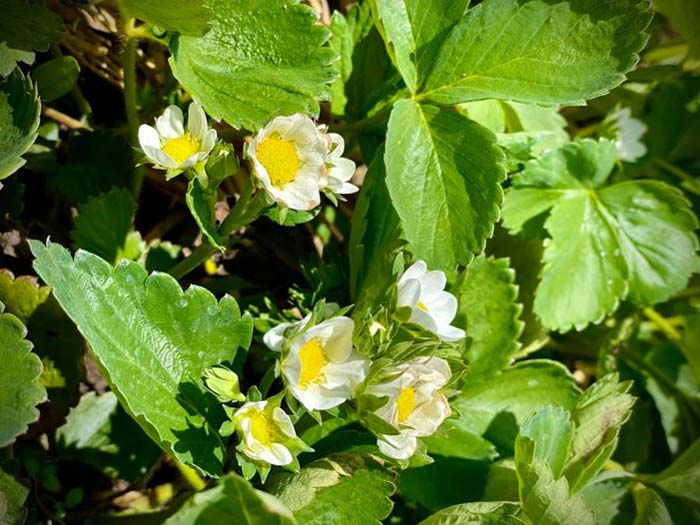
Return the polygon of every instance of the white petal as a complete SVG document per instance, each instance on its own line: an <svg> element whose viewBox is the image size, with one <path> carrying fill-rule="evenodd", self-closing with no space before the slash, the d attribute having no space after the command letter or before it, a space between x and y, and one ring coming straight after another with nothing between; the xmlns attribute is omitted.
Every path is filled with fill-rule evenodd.
<svg viewBox="0 0 700 525"><path fill-rule="evenodd" d="M437 329L437 325L435 321L432 316L428 313L417 307L413 306L410 321L420 325L421 326L434 333L436 333Z"/></svg>
<svg viewBox="0 0 700 525"><path fill-rule="evenodd" d="M175 138L184 135L184 127L183 122L184 118L181 110L178 106L172 105L167 107L161 116L156 119L156 128L161 136L164 138Z"/></svg>
<svg viewBox="0 0 700 525"><path fill-rule="evenodd" d="M415 437L402 435L395 435L391 436L385 435L380 438L377 442L378 447L381 452L387 456L396 459L408 459L415 453L417 446L417 440Z"/></svg>
<svg viewBox="0 0 700 525"><path fill-rule="evenodd" d="M272 416L273 420L280 430L286 435L291 438L296 438L297 436L292 422L289 416L279 407L275 407L272 412Z"/></svg>
<svg viewBox="0 0 700 525"><path fill-rule="evenodd" d="M419 300L421 288L419 281L415 279L404 280L402 277L398 287L398 291L397 302L398 306L415 306Z"/></svg>
<svg viewBox="0 0 700 525"><path fill-rule="evenodd" d="M193 166L199 161L200 157L200 153L195 153L189 157L178 166L178 168L184 170L189 168Z"/></svg>
<svg viewBox="0 0 700 525"><path fill-rule="evenodd" d="M427 266L425 262L420 260L414 263L414 264L404 271L399 281L399 285L404 282L410 279L418 279L424 275L427 270Z"/></svg>
<svg viewBox="0 0 700 525"><path fill-rule="evenodd" d="M158 149L161 147L161 141L160 136L155 128L148 125L143 124L139 127L138 136L140 145L142 149L146 146L149 146Z"/></svg>
<svg viewBox="0 0 700 525"><path fill-rule="evenodd" d="M445 326L440 326L438 329L437 334L440 339L446 342L455 342L463 339L466 335L462 329L449 325Z"/></svg>
<svg viewBox="0 0 700 525"><path fill-rule="evenodd" d="M447 292L441 291L434 295L428 299L423 299L428 310L438 325L449 325L455 317L457 311L458 305L457 299L451 294Z"/></svg>
<svg viewBox="0 0 700 525"><path fill-rule="evenodd" d="M269 330L264 334L263 339L264 344L271 350L279 352L281 351L284 340L284 334L287 329L299 323L289 322L285 322L278 325Z"/></svg>
<svg viewBox="0 0 700 525"><path fill-rule="evenodd" d="M334 161L330 170L329 171L329 177L333 178L340 182L345 182L351 179L355 172L356 166L352 160L344 158L339 158Z"/></svg>
<svg viewBox="0 0 700 525"><path fill-rule="evenodd" d="M421 297L429 298L444 290L446 283L446 277L443 271L434 270L428 272L420 278L421 286Z"/></svg>
<svg viewBox="0 0 700 525"><path fill-rule="evenodd" d="M324 354L328 360L337 363L341 363L347 360L352 352L352 336L354 329L354 321L348 317L340 316L324 321L313 327L308 330L293 343L298 349L311 339L318 338L321 342Z"/></svg>
<svg viewBox="0 0 700 525"><path fill-rule="evenodd" d="M202 141L207 130L207 120L203 109L197 102L193 102L189 104L188 113L188 117L187 126L190 133L199 140Z"/></svg>
<svg viewBox="0 0 700 525"><path fill-rule="evenodd" d="M148 146L143 147L145 154L159 165L169 169L175 169L178 167L178 163L163 151L159 149Z"/></svg>
<svg viewBox="0 0 700 525"><path fill-rule="evenodd" d="M353 184L345 182L339 189L334 192L337 194L342 195L351 194L355 193L359 191L359 187L358 187Z"/></svg>
<svg viewBox="0 0 700 525"><path fill-rule="evenodd" d="M209 154L213 148L216 142L218 135L215 129L211 129L206 131L200 145L200 151L206 152L206 154Z"/></svg>
<svg viewBox="0 0 700 525"><path fill-rule="evenodd" d="M344 138L340 135L336 133L327 133L327 136L330 140L332 150L330 153L331 158L336 159L340 158L344 152L345 146Z"/></svg>

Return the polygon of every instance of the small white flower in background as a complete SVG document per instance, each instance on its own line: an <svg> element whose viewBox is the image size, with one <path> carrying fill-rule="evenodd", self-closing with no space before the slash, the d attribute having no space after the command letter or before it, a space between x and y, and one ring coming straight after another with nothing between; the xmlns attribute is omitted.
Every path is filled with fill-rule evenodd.
<svg viewBox="0 0 700 525"><path fill-rule="evenodd" d="M289 330L294 333L296 333L301 330L307 325L311 318L311 314L309 314L299 321L285 322L279 324L266 332L263 337L264 344L271 350L278 352L282 351L285 340L285 333ZM339 310L339 304L330 302L325 304L325 308L323 314L324 319L330 318L335 312Z"/></svg>
<svg viewBox="0 0 700 525"><path fill-rule="evenodd" d="M235 412L233 419L240 441L238 449L241 453L254 460L264 461L273 465L287 465L293 462L294 457L289 448L303 443L297 436L291 418L279 407L268 400L256 402L248 402Z"/></svg>
<svg viewBox="0 0 700 525"><path fill-rule="evenodd" d="M377 443L380 451L387 456L400 460L410 458L417 449L417 438L432 435L451 413L448 401L440 391L451 379L451 371L447 362L440 358L427 356L417 358L400 366L398 371L400 375L395 379L387 383L369 386L364 392L379 397L389 397L388 401L376 411L376 415L399 430L399 435L381 435Z"/></svg>
<svg viewBox="0 0 700 525"><path fill-rule="evenodd" d="M405 307L410 307L412 312L410 321L418 324L437 335L442 340L448 342L455 342L465 337L464 331L450 324L455 317L458 305L455 297L444 290L446 283L446 275L441 271L428 271L426 263L420 259L407 269L400 278L398 285L398 306Z"/></svg>
<svg viewBox="0 0 700 525"><path fill-rule="evenodd" d="M333 195L340 195L351 194L359 191L359 188L349 182L356 170L356 165L352 160L342 157L345 146L344 140L341 135L334 133L324 133L325 126L319 128L326 144L326 156L324 168L321 174L321 190L331 193Z"/></svg>
<svg viewBox="0 0 700 525"><path fill-rule="evenodd" d="M631 109L624 107L619 107L607 116L604 122L613 128L613 138L618 156L622 161L629 162L634 162L646 154L647 150L645 145L641 142L641 138L647 130L646 126L641 120L631 117Z"/></svg>
<svg viewBox="0 0 700 525"><path fill-rule="evenodd" d="M289 343L289 351L282 359L281 368L286 384L294 397L308 410L325 410L338 406L352 397L359 384L366 378L369 360L354 350L352 338L354 329L354 320L341 316L331 318L312 327L292 339Z"/></svg>
<svg viewBox="0 0 700 525"><path fill-rule="evenodd" d="M272 200L290 209L297 210L310 210L320 205L320 174L324 164L326 150L324 142L312 120L303 114L296 114L289 116L277 117L260 130L247 146L246 152L253 164L254 173Z"/></svg>
<svg viewBox="0 0 700 525"><path fill-rule="evenodd" d="M206 116L200 104L193 102L189 105L187 125L185 129L183 112L179 107L172 105L165 109L162 115L156 118L155 127L147 125L141 125L139 129L139 140L141 148L149 160L153 162L155 167L173 172L180 172L192 167L206 159L215 145L218 136L214 129L209 129Z"/></svg>

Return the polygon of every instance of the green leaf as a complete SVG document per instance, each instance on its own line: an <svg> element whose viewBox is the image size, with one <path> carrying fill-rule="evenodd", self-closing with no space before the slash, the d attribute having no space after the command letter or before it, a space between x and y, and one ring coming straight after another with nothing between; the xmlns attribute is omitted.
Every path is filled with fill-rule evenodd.
<svg viewBox="0 0 700 525"><path fill-rule="evenodd" d="M549 210L545 226L551 237L546 243L542 276L535 301L535 311L547 327L564 331L572 328L581 329L591 322L599 322L618 307L619 301L628 297L637 304L652 304L663 301L684 288L690 275L700 267L700 259L697 255L698 240L694 232L698 223L685 198L679 191L659 181L632 180L601 188L613 168L614 148L610 142L583 140L546 154L541 160L531 161L523 173L513 179L513 187L507 192L503 212L505 226L513 232L519 232L527 221Z"/></svg>
<svg viewBox="0 0 700 525"><path fill-rule="evenodd" d="M523 323L518 319L522 308L516 301L518 290L514 283L515 276L507 259L496 259L478 256L458 278L451 291L457 297L459 306L454 325L465 329L469 342L467 357L469 364L468 377L472 379L491 376L506 367L519 347L518 338L523 328Z"/></svg>
<svg viewBox="0 0 700 525"><path fill-rule="evenodd" d="M229 473L219 481L215 487L195 494L174 514L166 520L164 525L219 525L225 523L245 525L296 525L296 522L288 508L276 498L267 493L254 489L251 484L236 474Z"/></svg>
<svg viewBox="0 0 700 525"><path fill-rule="evenodd" d="M519 434L530 439L535 443L534 458L546 462L549 466L555 479L560 477L569 453L569 447L574 436L574 426L570 420L568 412L559 407L546 406L537 410L522 426Z"/></svg>
<svg viewBox="0 0 700 525"><path fill-rule="evenodd" d="M35 57L35 53L31 51L18 50L8 47L5 42L0 42L0 77L6 77L11 73L19 62L23 62L28 65L33 64Z"/></svg>
<svg viewBox="0 0 700 525"><path fill-rule="evenodd" d="M204 190L196 177L189 181L186 197L186 203L195 221L212 246L223 252L225 251L222 240L217 230L215 214L216 196L216 187L213 192Z"/></svg>
<svg viewBox="0 0 700 525"><path fill-rule="evenodd" d="M8 313L2 313L5 306L0 303L0 361L3 365L0 369L0 449L14 442L16 437L26 432L29 424L39 419L39 411L35 406L46 400L46 391L39 381L42 370L41 360L32 352L33 344L25 338L27 330L17 317Z"/></svg>
<svg viewBox="0 0 700 525"><path fill-rule="evenodd" d="M149 467L154 464L160 454L160 449L145 436L143 432L136 424L119 406L117 398L113 392L108 392L99 396L94 392L89 392L80 398L78 405L69 413L64 424L55 431L61 458L87 463L118 479L132 480L144 475Z"/></svg>
<svg viewBox="0 0 700 525"><path fill-rule="evenodd" d="M423 78L432 64L424 62L425 58L432 58L435 46L439 44L440 36L456 22L468 7L469 1L463 0L371 0L372 7L378 20L387 44L387 49L410 91L415 93L418 85L419 77Z"/></svg>
<svg viewBox="0 0 700 525"><path fill-rule="evenodd" d="M632 491L634 497L637 513L633 525L672 525L673 522L664 502L662 498L652 489L643 485L639 484Z"/></svg>
<svg viewBox="0 0 700 525"><path fill-rule="evenodd" d="M580 492L580 496L593 511L598 525L613 525L625 523L631 523L634 519L634 507L631 501L630 488L630 478L623 472L611 472L601 474L594 482L588 485Z"/></svg>
<svg viewBox="0 0 700 525"><path fill-rule="evenodd" d="M119 0L121 6L128 15L139 19L159 28L193 36L200 36L206 33L209 28L209 21L211 17L211 12L207 5L200 0L171 0L165 3L159 0Z"/></svg>
<svg viewBox="0 0 700 525"><path fill-rule="evenodd" d="M620 428L629 419L635 398L626 392L632 387L630 381L620 383L616 374L611 374L601 378L583 393L571 415L576 427L570 450L565 473L573 492L580 490L596 475L611 456L617 445Z"/></svg>
<svg viewBox="0 0 700 525"><path fill-rule="evenodd" d="M644 31L651 18L646 0L623 0L607 3L591 0L564 2L537 0L490 0L482 3L469 10L450 31L439 50L431 56L432 66L420 83L418 91L429 100L442 104L451 104L491 98L538 104L582 104L585 100L605 94L624 80L624 74L637 64L639 52L647 41Z"/></svg>
<svg viewBox="0 0 700 525"><path fill-rule="evenodd" d="M495 138L491 132L457 113L429 105L422 105L407 99L396 103L389 119L385 156L386 184L411 252L418 258L425 260L430 269L443 271L453 276L457 265L467 265L474 254L482 252L487 237L493 233L493 225L499 217L499 209L503 196L500 183L505 177L502 151L495 145Z"/></svg>
<svg viewBox="0 0 700 525"><path fill-rule="evenodd" d="M39 306L45 302L51 291L50 287L44 286L40 286L36 277L32 276L20 276L15 278L13 274L7 270L0 270L0 300L5 306L7 313L11 313L19 318L21 322L26 323Z"/></svg>
<svg viewBox="0 0 700 525"><path fill-rule="evenodd" d="M27 161L21 157L27 151L37 138L39 125L41 104L38 97L37 88L30 78L17 69L6 79L0 83L0 128L2 132L0 136L0 180L6 178L23 166Z"/></svg>
<svg viewBox="0 0 700 525"><path fill-rule="evenodd" d="M233 359L239 347L248 348L252 333L252 320L247 316L241 317L238 305L227 295L218 303L210 292L194 286L184 292L171 276L157 273L148 276L142 266L124 259L115 269L97 256L79 250L74 261L67 250L60 245L30 241L37 273L53 288L55 297L89 343L103 374L127 411L162 448L182 461L213 475L221 473L224 447L216 430L226 417L216 399L199 388L201 375L207 367Z"/></svg>
<svg viewBox="0 0 700 525"><path fill-rule="evenodd" d="M337 74L330 65L336 54L324 45L331 33L317 22L316 16L309 6L298 4L297 0L212 0L209 4L214 14L210 31L202 37L180 36L173 47L170 61L174 74L179 81L206 110L212 118L225 120L230 125L254 130L264 125L275 116L302 112L316 115L319 111L318 101L330 97L329 85Z"/></svg>
<svg viewBox="0 0 700 525"><path fill-rule="evenodd" d="M383 157L381 147L367 171L353 214L350 239L350 291L356 305L355 312L361 316L367 308L376 306L384 296L394 278L392 269L396 254L402 245L399 219L394 209L386 187Z"/></svg>
<svg viewBox="0 0 700 525"><path fill-rule="evenodd" d="M519 504L513 502L497 501L495 502L488 502L468 503L457 505L444 509L422 521L419 525L516 525L525 523L516 516L520 510Z"/></svg>
<svg viewBox="0 0 700 525"><path fill-rule="evenodd" d="M539 458L536 452L536 443L530 438L518 435L515 446L515 462L519 485L520 503L530 523L538 525L595 525L595 515L579 495L570 495L567 481L565 477L556 478L546 460Z"/></svg>
<svg viewBox="0 0 700 525"><path fill-rule="evenodd" d="M272 475L266 488L292 510L299 524L308 525L377 525L390 514L392 507L390 497L395 489L389 473L368 456L347 453L334 455L315 461L302 469L298 474L284 473Z"/></svg>
<svg viewBox="0 0 700 525"><path fill-rule="evenodd" d="M124 245L127 235L131 229L135 205L131 194L127 189L114 188L109 192L90 199L78 207L78 214L74 221L74 227L71 233L76 248L80 248L95 254L110 263L114 263L119 251Z"/></svg>
<svg viewBox="0 0 700 525"><path fill-rule="evenodd" d="M63 30L63 20L42 4L30 3L24 0L4 0L3 5L3 15L0 19L0 35L8 47L16 50L33 51L47 51L51 43L58 40Z"/></svg>
<svg viewBox="0 0 700 525"><path fill-rule="evenodd" d="M568 410L573 410L580 393L573 378L566 368L559 363L543 360L532 360L516 364L491 378L471 383L467 381L460 394L451 403L465 429L485 438L507 451L512 451L513 443L519 428L536 409L543 405L559 406Z"/></svg>
<svg viewBox="0 0 700 525"><path fill-rule="evenodd" d="M644 477L644 481L654 484L668 494L689 500L697 504L700 503L700 440L696 441L687 449L667 468L658 474Z"/></svg>
<svg viewBox="0 0 700 525"><path fill-rule="evenodd" d="M24 523L26 512L23 507L30 490L20 483L13 477L0 468L0 519L0 523L10 525L20 524Z"/></svg>
<svg viewBox="0 0 700 525"><path fill-rule="evenodd" d="M80 67L77 61L71 56L64 56L51 59L36 67L33 71L33 78L38 87L40 98L46 102L51 101L59 98L69 93L76 85L80 71Z"/></svg>

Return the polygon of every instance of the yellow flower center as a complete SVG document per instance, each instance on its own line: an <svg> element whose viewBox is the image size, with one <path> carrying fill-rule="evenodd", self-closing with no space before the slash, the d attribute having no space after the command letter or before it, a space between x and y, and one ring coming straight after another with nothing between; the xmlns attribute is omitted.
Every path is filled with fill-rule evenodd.
<svg viewBox="0 0 700 525"><path fill-rule="evenodd" d="M275 425L271 418L265 413L261 411L253 411L248 416L251 422L251 426L250 431L253 437L262 444L269 447L274 441L277 434Z"/></svg>
<svg viewBox="0 0 700 525"><path fill-rule="evenodd" d="M311 383L319 381L322 377L322 370L327 363L327 360L323 352L323 348L318 338L313 338L303 345L299 351L299 357L301 364L301 369L299 379L299 387L306 387Z"/></svg>
<svg viewBox="0 0 700 525"><path fill-rule="evenodd" d="M170 139L166 139L161 148L163 152L169 155L178 164L183 162L199 151L200 145L199 141L188 132L181 136Z"/></svg>
<svg viewBox="0 0 700 525"><path fill-rule="evenodd" d="M427 306L422 302L419 301L416 305L419 309L425 312L429 311L428 310Z"/></svg>
<svg viewBox="0 0 700 525"><path fill-rule="evenodd" d="M278 134L273 134L259 143L256 148L256 155L257 159L267 172L273 186L281 189L287 184L294 181L301 163L295 147L292 142L281 139Z"/></svg>
<svg viewBox="0 0 700 525"><path fill-rule="evenodd" d="M397 398L396 405L397 405L398 421L399 424L403 423L411 414L415 407L415 390L411 387L407 387L402 390Z"/></svg>

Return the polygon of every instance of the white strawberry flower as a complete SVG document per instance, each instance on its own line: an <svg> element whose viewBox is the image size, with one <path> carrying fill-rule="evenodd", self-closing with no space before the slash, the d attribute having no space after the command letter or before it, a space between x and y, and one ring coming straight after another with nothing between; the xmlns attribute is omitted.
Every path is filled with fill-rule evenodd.
<svg viewBox="0 0 700 525"><path fill-rule="evenodd" d="M411 308L411 314L410 321L418 324L437 335L442 340L448 342L455 342L465 337L465 332L461 329L450 325L456 314L458 304L456 298L448 292L444 291L446 283L446 277L443 271L428 271L426 263L420 259L407 269L400 278L398 285L398 306Z"/></svg>
<svg viewBox="0 0 700 525"><path fill-rule="evenodd" d="M288 465L293 462L294 457L290 449L300 448L301 441L297 436L292 422L289 416L277 405L267 400L256 402L248 402L235 412L233 419L240 441L238 449L241 453L253 460L266 462L273 465Z"/></svg>
<svg viewBox="0 0 700 525"><path fill-rule="evenodd" d="M619 159L626 162L634 162L645 155L647 150L641 138L647 131L646 125L640 120L632 117L630 108L624 107L618 107L606 117L604 124L608 124L613 127L614 137L614 143Z"/></svg>
<svg viewBox="0 0 700 525"><path fill-rule="evenodd" d="M451 371L447 362L440 358L427 356L417 358L398 367L399 376L387 383L371 385L364 391L368 394L379 397L388 397L388 401L374 413L400 431L399 435L380 435L377 444L380 451L387 456L401 460L410 458L417 449L417 438L432 435L451 413L448 401L440 391L451 379Z"/></svg>
<svg viewBox="0 0 700 525"><path fill-rule="evenodd" d="M276 117L257 133L247 146L246 153L253 165L253 172L272 200L287 208L295 210L310 210L320 205L320 174L324 166L326 151L324 140L313 122L307 115L295 114L290 116Z"/></svg>
<svg viewBox="0 0 700 525"><path fill-rule="evenodd" d="M183 112L178 106L172 105L165 109L162 115L156 118L155 127L143 124L139 128L138 134L140 145L147 158L152 162L156 168L178 173L206 160L217 140L217 134L216 130L208 128L207 118L201 106L197 102L192 102L188 109L187 127L185 128Z"/></svg>
<svg viewBox="0 0 700 525"><path fill-rule="evenodd" d="M345 144L343 137L335 133L325 133L321 131L326 144L326 156L324 168L321 175L321 189L335 195L343 195L358 192L359 188L349 182L355 172L356 166L352 160L342 157L344 152Z"/></svg>
<svg viewBox="0 0 700 525"><path fill-rule="evenodd" d="M285 322L281 323L266 332L263 337L264 344L271 350L278 352L282 351L284 343L286 339L285 334L290 333L295 334L307 325L311 318L311 314L309 314L299 321ZM323 315L325 319L330 318L335 312L339 310L339 304L330 302L325 304Z"/></svg>
<svg viewBox="0 0 700 525"><path fill-rule="evenodd" d="M354 329L354 321L347 317L340 316L331 318L316 325L289 340L289 349L281 362L281 370L288 388L294 397L308 410L325 410L338 406L353 396L357 388L365 379L369 363L368 359L357 352L353 347L352 337Z"/></svg>

